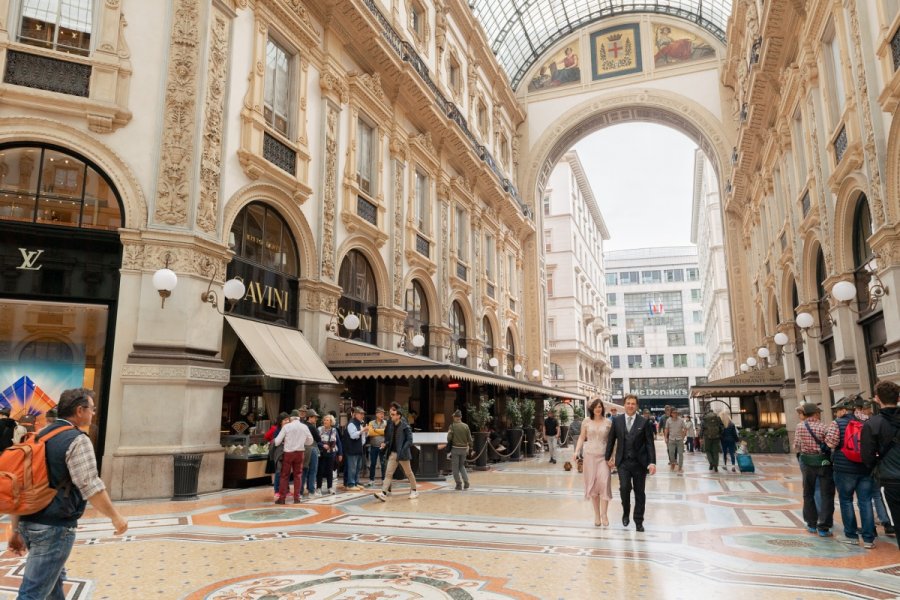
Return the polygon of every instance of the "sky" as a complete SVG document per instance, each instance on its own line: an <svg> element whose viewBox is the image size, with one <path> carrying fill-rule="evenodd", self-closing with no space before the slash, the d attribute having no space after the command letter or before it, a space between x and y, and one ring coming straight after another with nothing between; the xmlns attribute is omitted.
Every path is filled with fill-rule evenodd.
<svg viewBox="0 0 900 600"><path fill-rule="evenodd" d="M615 250L690 244L693 186L694 152L697 145L682 133L665 126L646 123L628 123L605 128L583 139L575 145L611 237L604 245L605 250Z"/></svg>

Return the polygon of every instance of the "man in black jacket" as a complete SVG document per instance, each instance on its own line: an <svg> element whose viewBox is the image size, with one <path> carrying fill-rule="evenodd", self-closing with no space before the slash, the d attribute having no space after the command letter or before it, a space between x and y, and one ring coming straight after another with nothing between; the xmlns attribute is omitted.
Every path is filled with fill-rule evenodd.
<svg viewBox="0 0 900 600"><path fill-rule="evenodd" d="M869 419L864 423L861 436L861 454L863 461L868 468L878 468L877 480L883 488L885 499L891 514L896 520L900 514L900 438L900 412L897 405L900 386L890 381L879 381L875 387L875 400L881 408L880 412ZM900 537L898 537L898 547L900 547Z"/></svg>
<svg viewBox="0 0 900 600"><path fill-rule="evenodd" d="M13 441L15 430L17 423L14 419L10 418L10 407L0 407L0 452L10 447L14 443Z"/></svg>
<svg viewBox="0 0 900 600"><path fill-rule="evenodd" d="M645 490L646 474L652 475L656 473L654 440L655 436L654 424L648 419L637 414L638 400L634 394L625 395L625 414L614 418L607 443L605 456L611 468L615 466L618 470L623 515L622 522L626 528L630 522L630 508L631 492L634 488L635 504L633 516L637 532L644 532L643 525L646 499ZM615 448L615 460L611 457Z"/></svg>
<svg viewBox="0 0 900 600"><path fill-rule="evenodd" d="M384 503L390 490L394 473L399 463L410 483L410 491L409 498L414 499L418 497L416 486L416 480L410 464L413 435L411 428L402 416L401 407L396 402L391 404L389 411L389 419L386 427L384 443L380 445L388 459L386 473L382 485L382 490L374 494L377 499Z"/></svg>

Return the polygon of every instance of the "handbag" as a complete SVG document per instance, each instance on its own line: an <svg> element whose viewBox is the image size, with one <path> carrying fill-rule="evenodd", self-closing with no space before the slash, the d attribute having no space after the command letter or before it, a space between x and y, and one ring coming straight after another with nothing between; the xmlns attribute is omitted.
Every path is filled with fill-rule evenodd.
<svg viewBox="0 0 900 600"><path fill-rule="evenodd" d="M820 451L824 461L827 461L827 464L830 464L831 454L831 449L821 440L814 434L808 423L809 422L804 421L804 425L814 440L819 446ZM825 466L826 462L823 462L821 466ZM803 456L801 455L801 461ZM813 466L819 466L818 464Z"/></svg>

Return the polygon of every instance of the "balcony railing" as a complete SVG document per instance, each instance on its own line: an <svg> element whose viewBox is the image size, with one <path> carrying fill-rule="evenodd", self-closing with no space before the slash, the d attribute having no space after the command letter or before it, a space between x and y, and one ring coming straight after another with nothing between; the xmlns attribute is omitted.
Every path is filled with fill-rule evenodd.
<svg viewBox="0 0 900 600"><path fill-rule="evenodd" d="M416 234L416 251L427 258L430 257L430 244L428 240L421 236L422 235Z"/></svg>
<svg viewBox="0 0 900 600"><path fill-rule="evenodd" d="M834 147L836 163L840 163L846 151L848 144L846 126L842 126L834 141Z"/></svg>
<svg viewBox="0 0 900 600"><path fill-rule="evenodd" d="M892 60L894 70L897 71L900 67L900 26L896 31L895 31L890 43Z"/></svg>
<svg viewBox="0 0 900 600"><path fill-rule="evenodd" d="M377 226L377 206L362 196L357 196L357 214L363 219L373 225Z"/></svg>
<svg viewBox="0 0 900 600"><path fill-rule="evenodd" d="M296 152L291 148L268 133L264 133L263 146L263 156L265 159L291 175L295 175L296 171Z"/></svg>
<svg viewBox="0 0 900 600"><path fill-rule="evenodd" d="M89 98L92 68L90 65L47 57L13 50L8 50L6 54L6 67L3 81L10 84L81 97Z"/></svg>
<svg viewBox="0 0 900 600"><path fill-rule="evenodd" d="M506 191L518 204L524 216L533 220L533 214L529 207L522 201L515 187L505 179L505 175L497 166L489 151L479 143L458 108L444 96L431 77L427 65L411 45L402 38L376 5L374 0L364 0L365 4L375 17L382 29L382 35L391 47L402 60L408 62L432 93L441 112L456 124L472 146L473 151L486 163Z"/></svg>

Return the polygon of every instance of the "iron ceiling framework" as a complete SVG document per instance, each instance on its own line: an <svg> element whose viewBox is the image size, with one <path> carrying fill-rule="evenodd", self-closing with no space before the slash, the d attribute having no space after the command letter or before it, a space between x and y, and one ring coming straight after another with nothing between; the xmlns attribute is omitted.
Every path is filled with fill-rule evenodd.
<svg viewBox="0 0 900 600"><path fill-rule="evenodd" d="M662 0L655 2L627 2L623 0L469 0L469 6L482 24L493 52L510 79L513 88L517 87L524 75L544 52L577 29L605 18L632 13L653 13L681 18L701 27L725 44L726 30L732 6L731 0Z"/></svg>

